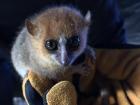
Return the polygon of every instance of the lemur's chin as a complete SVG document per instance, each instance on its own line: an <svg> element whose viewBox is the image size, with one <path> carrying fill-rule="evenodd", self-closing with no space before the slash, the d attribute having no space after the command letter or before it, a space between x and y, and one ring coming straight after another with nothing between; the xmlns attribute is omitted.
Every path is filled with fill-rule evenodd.
<svg viewBox="0 0 140 105"><path fill-rule="evenodd" d="M70 66L72 64L60 64L61 67L65 68Z"/></svg>

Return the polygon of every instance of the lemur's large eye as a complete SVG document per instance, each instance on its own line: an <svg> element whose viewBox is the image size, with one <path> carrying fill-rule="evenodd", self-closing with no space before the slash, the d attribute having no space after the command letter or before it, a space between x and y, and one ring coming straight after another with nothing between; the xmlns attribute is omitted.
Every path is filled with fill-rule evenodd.
<svg viewBox="0 0 140 105"><path fill-rule="evenodd" d="M70 38L67 40L67 46L68 50L73 51L77 50L78 49L80 44L80 40L79 36L74 36Z"/></svg>
<svg viewBox="0 0 140 105"><path fill-rule="evenodd" d="M53 40L47 40L45 46L49 51L54 51L58 49L58 42L57 41L52 39Z"/></svg>

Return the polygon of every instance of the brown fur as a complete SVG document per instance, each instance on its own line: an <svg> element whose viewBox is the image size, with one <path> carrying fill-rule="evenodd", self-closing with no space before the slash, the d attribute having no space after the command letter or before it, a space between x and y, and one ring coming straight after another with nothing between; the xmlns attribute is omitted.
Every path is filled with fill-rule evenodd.
<svg viewBox="0 0 140 105"><path fill-rule="evenodd" d="M47 38L47 39L51 38L56 39L58 38L58 35L64 34L68 36L66 37L72 37L70 36L77 35L86 25L87 27L88 22L86 22L83 16L78 12L70 8L66 7L55 7L57 8L52 8L47 10L38 16L35 20L35 24L38 24L39 23L43 33L41 34L44 35L45 39Z"/></svg>

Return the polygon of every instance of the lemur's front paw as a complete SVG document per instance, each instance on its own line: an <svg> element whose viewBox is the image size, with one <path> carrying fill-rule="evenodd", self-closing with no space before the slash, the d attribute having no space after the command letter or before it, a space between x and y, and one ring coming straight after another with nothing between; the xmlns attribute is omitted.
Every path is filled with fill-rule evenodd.
<svg viewBox="0 0 140 105"><path fill-rule="evenodd" d="M68 81L64 81L60 82L55 85L51 88L46 96L46 100L48 104L49 105L77 105L77 95L74 85Z"/></svg>

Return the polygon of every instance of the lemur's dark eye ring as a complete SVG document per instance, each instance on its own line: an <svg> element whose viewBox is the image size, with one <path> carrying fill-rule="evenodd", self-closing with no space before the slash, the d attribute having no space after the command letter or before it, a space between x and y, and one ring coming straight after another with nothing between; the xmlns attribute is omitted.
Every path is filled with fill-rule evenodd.
<svg viewBox="0 0 140 105"><path fill-rule="evenodd" d="M56 40L50 39L52 40L47 40L45 46L49 51L54 51L58 49L58 42Z"/></svg>
<svg viewBox="0 0 140 105"><path fill-rule="evenodd" d="M79 36L74 36L70 38L67 40L67 46L68 50L73 51L77 50L78 49L80 44L80 40Z"/></svg>

